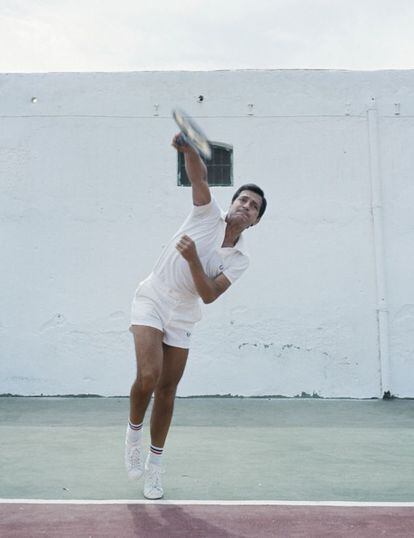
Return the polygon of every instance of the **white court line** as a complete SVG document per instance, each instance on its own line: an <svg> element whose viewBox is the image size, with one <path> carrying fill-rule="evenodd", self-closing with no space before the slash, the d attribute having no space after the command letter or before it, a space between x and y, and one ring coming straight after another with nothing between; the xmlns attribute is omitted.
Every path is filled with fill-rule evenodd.
<svg viewBox="0 0 414 538"><path fill-rule="evenodd" d="M398 508L409 507L414 508L414 502L364 502L342 501L301 501L267 500L236 501L226 500L158 500L132 499L100 500L77 500L35 499L0 499L0 504L40 504L73 505L123 505L130 504L134 505L149 504L172 505L211 505L219 506L223 505L228 506L306 506L349 507L394 507Z"/></svg>

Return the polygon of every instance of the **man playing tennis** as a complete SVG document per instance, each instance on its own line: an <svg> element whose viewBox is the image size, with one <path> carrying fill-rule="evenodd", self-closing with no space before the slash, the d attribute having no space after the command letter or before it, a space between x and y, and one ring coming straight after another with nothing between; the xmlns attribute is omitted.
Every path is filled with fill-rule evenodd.
<svg viewBox="0 0 414 538"><path fill-rule="evenodd" d="M161 480L163 450L172 417L176 390L185 368L189 351L190 339L194 324L201 319L200 299L205 303L212 303L234 283L248 267L249 261L241 232L258 223L266 208L266 201L262 189L252 184L241 186L234 195L229 211L225 215L211 195L207 179L207 168L196 150L184 142L176 135L171 145L184 154L186 171L192 186L193 209L184 223L166 247L150 275L138 286L132 303L131 328L134 338L137 363L137 377L130 391L130 414L125 443L125 463L128 475L131 479L139 479L144 473L144 496L149 499L160 499L163 495ZM151 444L149 453L144 464L142 445L142 428L145 414L153 393L154 399L150 423Z"/></svg>

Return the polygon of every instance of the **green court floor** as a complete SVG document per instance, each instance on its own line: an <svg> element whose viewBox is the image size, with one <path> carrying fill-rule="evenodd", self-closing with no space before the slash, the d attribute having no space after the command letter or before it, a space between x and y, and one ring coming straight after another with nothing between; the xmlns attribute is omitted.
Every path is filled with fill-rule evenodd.
<svg viewBox="0 0 414 538"><path fill-rule="evenodd" d="M173 500L251 500L405 502L414 500L414 400L377 401L297 399L189 398L177 399L174 419L165 450L166 473L164 477L165 498ZM128 416L128 398L29 398L1 397L0 402L0 498L40 499L142 499L141 484L128 481L123 466L124 435ZM148 427L146 421L145 440L148 445Z"/></svg>

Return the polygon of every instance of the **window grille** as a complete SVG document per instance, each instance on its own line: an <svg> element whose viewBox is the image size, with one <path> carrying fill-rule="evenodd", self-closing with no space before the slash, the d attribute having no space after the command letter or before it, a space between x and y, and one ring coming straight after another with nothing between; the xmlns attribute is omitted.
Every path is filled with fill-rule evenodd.
<svg viewBox="0 0 414 538"><path fill-rule="evenodd" d="M208 184L211 186L233 186L233 150L232 146L223 143L209 142L212 150L212 157L209 161L205 161L208 169ZM183 153L178 152L178 186L191 186L185 169Z"/></svg>

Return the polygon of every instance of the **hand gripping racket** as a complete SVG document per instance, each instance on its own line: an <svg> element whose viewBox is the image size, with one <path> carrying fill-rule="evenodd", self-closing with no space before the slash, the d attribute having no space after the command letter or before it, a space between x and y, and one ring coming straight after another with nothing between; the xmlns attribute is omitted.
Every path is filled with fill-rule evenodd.
<svg viewBox="0 0 414 538"><path fill-rule="evenodd" d="M175 108L172 112L174 119L181 131L178 141L184 144L187 143L197 150L200 155L206 159L211 159L211 149L207 137L196 123L181 109Z"/></svg>

